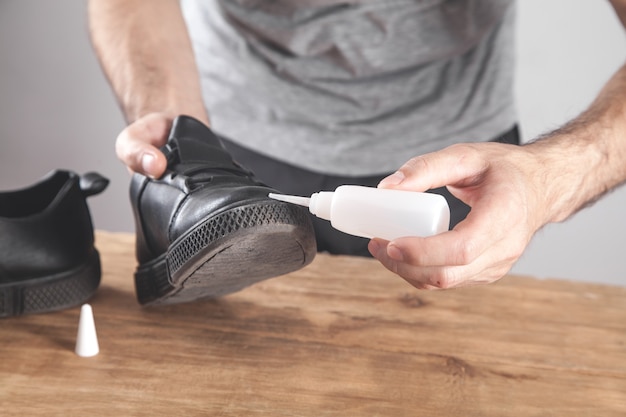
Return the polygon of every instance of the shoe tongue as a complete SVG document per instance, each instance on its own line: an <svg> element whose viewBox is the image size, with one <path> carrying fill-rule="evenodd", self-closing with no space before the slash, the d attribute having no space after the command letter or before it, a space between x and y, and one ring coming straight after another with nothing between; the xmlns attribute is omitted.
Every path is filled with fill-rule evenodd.
<svg viewBox="0 0 626 417"><path fill-rule="evenodd" d="M165 152L171 152L168 156L168 163L193 164L197 163L206 164L210 166L215 164L219 165L232 164L232 159L230 155L223 146L219 137L212 132L208 127L199 121L189 116L179 116L173 122Z"/></svg>
<svg viewBox="0 0 626 417"><path fill-rule="evenodd" d="M183 164L201 161L203 162L220 160L221 161L227 160L228 162L232 162L230 155L222 147L200 139L184 137L182 138L173 138L169 140L178 155L178 162Z"/></svg>
<svg viewBox="0 0 626 417"><path fill-rule="evenodd" d="M174 138L169 141L173 142L175 148L178 154L181 163L182 162L196 160L200 160L208 158L214 150L214 147L200 140L191 138Z"/></svg>

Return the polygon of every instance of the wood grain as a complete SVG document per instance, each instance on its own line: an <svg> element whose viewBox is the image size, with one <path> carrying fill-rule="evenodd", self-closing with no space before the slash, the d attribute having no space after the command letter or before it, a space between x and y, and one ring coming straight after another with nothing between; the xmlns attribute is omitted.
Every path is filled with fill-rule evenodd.
<svg viewBox="0 0 626 417"><path fill-rule="evenodd" d="M95 358L79 358L73 352L80 308L49 314L0 320L0 416L195 416L571 416L626 416L626 288L509 276L494 285L429 293L414 289L371 259L319 255L310 266L289 275L272 279L221 299L157 308L141 308L135 300L132 274L135 268L133 235L97 232L97 241L104 269L102 285L92 301L101 351Z"/></svg>

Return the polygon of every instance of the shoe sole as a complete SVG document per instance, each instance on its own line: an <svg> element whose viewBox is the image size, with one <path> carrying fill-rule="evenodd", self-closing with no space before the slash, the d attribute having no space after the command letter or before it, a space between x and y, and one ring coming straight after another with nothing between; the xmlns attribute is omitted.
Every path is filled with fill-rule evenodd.
<svg viewBox="0 0 626 417"><path fill-rule="evenodd" d="M299 207L288 204L272 202L263 202L232 208L207 219L172 243L165 254L154 260L139 266L135 274L136 295L141 305L174 304L206 298L214 298L240 290L257 282L291 272L303 267L312 261L316 253L314 234L308 214Z"/></svg>
<svg viewBox="0 0 626 417"><path fill-rule="evenodd" d="M61 310L77 306L88 300L96 291L100 283L101 271L99 252L95 248L89 259L83 265L68 271L48 276L29 279L0 285L0 317L9 317L22 315L43 313Z"/></svg>

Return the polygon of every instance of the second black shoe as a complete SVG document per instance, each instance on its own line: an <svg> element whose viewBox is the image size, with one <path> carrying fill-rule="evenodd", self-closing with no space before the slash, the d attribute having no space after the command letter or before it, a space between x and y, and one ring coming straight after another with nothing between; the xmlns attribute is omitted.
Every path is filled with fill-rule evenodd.
<svg viewBox="0 0 626 417"><path fill-rule="evenodd" d="M301 207L269 199L268 193L276 191L255 180L252 174L234 162L217 137L209 128L191 117L179 116L173 123L167 145L162 149L168 161L166 173L159 179L151 179L139 174L134 174L130 191L136 226L136 253L139 265L135 274L135 282L138 301L143 305L176 303L215 297L234 292L262 280L291 272L311 263L316 253L315 237L308 212Z"/></svg>
<svg viewBox="0 0 626 417"><path fill-rule="evenodd" d="M93 225L86 198L100 193L108 186L108 180L97 173L90 173L80 176L71 171L55 170L33 185L17 190L0 192L0 317L6 317L55 311L74 307L86 301L96 292L101 279L100 257L94 245Z"/></svg>

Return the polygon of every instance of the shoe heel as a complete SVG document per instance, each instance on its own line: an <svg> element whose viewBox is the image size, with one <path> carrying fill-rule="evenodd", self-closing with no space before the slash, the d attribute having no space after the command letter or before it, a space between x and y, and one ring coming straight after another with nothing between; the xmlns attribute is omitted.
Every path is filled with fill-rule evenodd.
<svg viewBox="0 0 626 417"><path fill-rule="evenodd" d="M165 258L160 258L155 262L143 265L138 268L135 274L135 282L136 294L138 302L143 305L151 303L163 297L164 295L174 291L175 289L170 283L169 278L169 274Z"/></svg>
<svg viewBox="0 0 626 417"><path fill-rule="evenodd" d="M0 317L7 317L56 311L76 306L88 300L96 291L100 283L101 271L99 253L95 249L86 263L73 270L60 274L18 283L0 290Z"/></svg>

